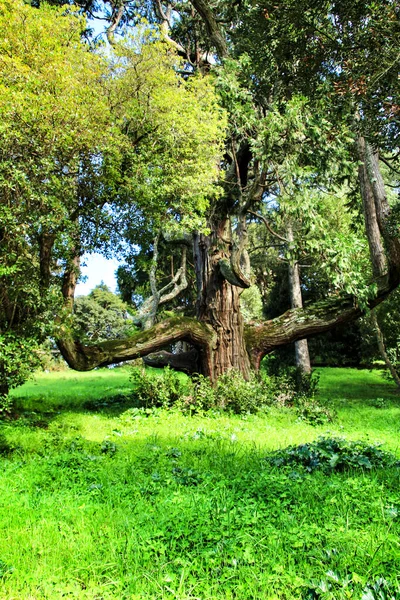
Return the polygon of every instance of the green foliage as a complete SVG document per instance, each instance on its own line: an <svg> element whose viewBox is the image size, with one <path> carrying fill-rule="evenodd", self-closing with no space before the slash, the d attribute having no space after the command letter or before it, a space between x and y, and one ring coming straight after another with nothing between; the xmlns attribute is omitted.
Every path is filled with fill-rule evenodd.
<svg viewBox="0 0 400 600"><path fill-rule="evenodd" d="M117 45L112 60L109 84L110 103L115 107L115 118L124 135L122 153L123 184L119 192L127 201L126 209L132 213L132 203L144 217L147 232L159 228L184 229L191 231L204 225L204 213L210 200L218 195L218 188L214 185L218 178L218 160L222 150L221 143L225 133L226 121L225 115L219 106L212 81L209 77L196 76L184 82L177 74L180 64L170 45L156 39L154 29L140 27L135 37L131 37ZM143 234L143 222L138 222L137 215L132 220L126 212L126 225L133 231L138 227L139 242Z"/></svg>
<svg viewBox="0 0 400 600"><path fill-rule="evenodd" d="M152 372L140 367L135 367L130 378L134 389L133 394L141 406L146 408L159 407L167 408L173 406L185 413L194 413L208 411L222 411L235 414L253 414L264 411L271 406L294 406L300 419L314 425L317 425L334 420L334 412L321 404L314 398L319 379L315 374L311 377L294 369L273 377L260 377L253 374L247 381L238 371L232 369L219 377L213 386L209 379L201 375L196 375L184 381L180 375L167 368L155 376Z"/></svg>
<svg viewBox="0 0 400 600"><path fill-rule="evenodd" d="M252 375L247 382L240 373L232 369L218 378L215 391L217 402L217 407L237 414L246 413L253 413L265 409L272 401L268 381Z"/></svg>
<svg viewBox="0 0 400 600"><path fill-rule="evenodd" d="M245 321L254 321L261 320L263 316L263 310L262 299L261 294L259 288L255 285L253 285L243 291L240 298L241 313Z"/></svg>
<svg viewBox="0 0 400 600"><path fill-rule="evenodd" d="M127 337L136 330L129 313L128 305L121 300L120 297L113 293L103 283L93 289L87 296L81 296L76 298L74 304L74 322L75 334L78 339L91 342L102 341L109 339L118 339Z"/></svg>
<svg viewBox="0 0 400 600"><path fill-rule="evenodd" d="M219 106L211 78L198 76L184 82L177 73L180 63L170 46L160 41L153 28L137 28L136 37L128 37L110 52L93 51L81 38L87 23L77 8L53 7L43 2L37 10L22 0L0 4L0 25L7 34L0 43L0 335L10 334L30 345L42 342L48 334L71 333L71 322L63 315L61 291L65 271L79 275L78 259L86 252L117 250L124 234L133 229L138 237L132 243L161 225L165 228L200 227L210 198L217 197L218 164L225 127L225 117ZM119 321L98 332L99 308L92 305L85 310L91 314L87 339L110 338L111 329L124 329ZM28 360L20 378L20 383L32 367ZM22 366L22 353L16 353L15 366ZM4 365L0 370L8 373L12 367Z"/></svg>
<svg viewBox="0 0 400 600"><path fill-rule="evenodd" d="M256 413L263 410L273 402L269 385L267 379L262 379L252 375L249 380L245 380L241 374L235 370L231 370L220 376L213 387L209 380L202 376L195 376L191 387L190 394L183 400L182 408L197 411L205 411L210 410L225 411L236 414L245 414Z"/></svg>
<svg viewBox="0 0 400 600"><path fill-rule="evenodd" d="M315 370L311 373L306 373L300 369L292 366L288 366L276 359L264 362L270 377L270 385L274 400L277 405L284 406L290 406L294 408L299 420L314 426L320 425L334 421L336 417L335 411L330 407L326 401L322 402L317 396L319 381L319 373Z"/></svg>
<svg viewBox="0 0 400 600"><path fill-rule="evenodd" d="M267 414L231 415L216 412L188 417L174 410L118 408L114 413L102 405L85 410L84 402L114 396L129 388L129 371L125 368L98 370L90 373L42 374L12 394L20 393L17 419L3 423L4 440L16 450L1 456L0 548L1 568L14 567L1 580L3 598L76 598L80 600L144 598L217 598L222 600L259 598L296 600L309 598L331 600L369 600L397 598L400 520L399 467L333 469L308 471L296 464L285 467L269 464L270 451L313 442L317 433L288 410L271 406ZM374 372L340 369L322 369L320 387L334 401L341 422L330 437L365 438L385 440L385 450L398 454L398 424L400 411L391 385ZM377 390L388 405L377 410L370 402ZM343 398L342 389L354 392L349 401ZM33 527L35 535L26 535Z"/></svg>
<svg viewBox="0 0 400 600"><path fill-rule="evenodd" d="M208 411L224 411L238 414L255 413L263 410L273 402L267 381L253 376L247 382L238 371L232 370L220 376L214 387L209 379L201 375L196 375L190 380L183 381L181 376L168 368L164 369L162 373L156 376L149 371L142 368L133 368L131 379L134 389L133 396L139 400L140 405L147 408L154 407L170 407L174 406L183 412L193 413Z"/></svg>
<svg viewBox="0 0 400 600"><path fill-rule="evenodd" d="M340 438L320 437L314 442L277 451L270 459L271 463L277 466L289 465L302 467L310 473L319 469L327 473L335 470L340 471L348 469L364 469L369 470L376 468L399 467L400 463L395 456L382 450L378 446L359 441L355 442Z"/></svg>
<svg viewBox="0 0 400 600"><path fill-rule="evenodd" d="M323 404L319 401L312 397L302 396L296 397L295 406L297 415L299 419L311 425L322 425L326 423L330 423L334 421L336 417L335 411L331 408Z"/></svg>
<svg viewBox="0 0 400 600"><path fill-rule="evenodd" d="M10 412L12 404L10 399L7 398L8 391L24 383L30 376L41 364L40 349L35 338L27 337L19 337L12 333L7 332L0 336L0 418Z"/></svg>
<svg viewBox="0 0 400 600"><path fill-rule="evenodd" d="M373 582L367 582L362 591L358 589L362 579L354 573L354 577L347 575L341 576L335 571L329 570L326 574L324 578L317 582L312 583L303 598L303 600L337 600L337 598L351 598L356 597L362 600L398 600L400 593L399 587L391 584L382 577Z"/></svg>
<svg viewBox="0 0 400 600"><path fill-rule="evenodd" d="M130 379L133 388L133 394L141 406L146 408L157 407L162 407L166 408L170 407L180 400L185 394L187 387L181 376L177 373L169 368L165 368L161 375L157 376L143 367L133 367Z"/></svg>

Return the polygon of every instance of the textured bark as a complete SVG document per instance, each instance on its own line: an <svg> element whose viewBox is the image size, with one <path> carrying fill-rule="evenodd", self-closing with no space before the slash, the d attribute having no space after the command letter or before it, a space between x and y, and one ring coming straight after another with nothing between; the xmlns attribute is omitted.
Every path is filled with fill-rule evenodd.
<svg viewBox="0 0 400 600"><path fill-rule="evenodd" d="M191 374L199 372L199 353L194 349L189 351L174 354L166 351L162 351L148 355L142 360L149 366L160 368L168 366L175 370Z"/></svg>
<svg viewBox="0 0 400 600"><path fill-rule="evenodd" d="M231 248L231 225L228 219L222 220L211 224L212 233L208 236L198 236L195 242L195 263L198 291L197 316L200 321L208 324L216 332L216 344L214 349L212 367L209 374L212 380L216 379L220 375L233 368L238 370L247 378L250 373L250 363L244 339L244 324L240 309L240 288L230 283L225 277L220 268L220 264L230 260ZM201 364L201 373L206 374L206 365Z"/></svg>
<svg viewBox="0 0 400 600"><path fill-rule="evenodd" d="M147 330L138 332L124 340L115 340L89 345L84 345L72 339L58 340L58 346L63 357L72 368L81 371L87 371L100 366L105 366L146 356L178 341L184 340L199 349L199 356L208 376L211 372L213 349L215 345L215 334L211 327L194 319L181 317L180 318L168 319Z"/></svg>
<svg viewBox="0 0 400 600"><path fill-rule="evenodd" d="M228 50L225 38L222 34L220 28L208 3L204 0L191 0L192 4L203 20L212 45L216 48L216 49L221 59L228 55Z"/></svg>
<svg viewBox="0 0 400 600"><path fill-rule="evenodd" d="M56 234L42 233L39 239L39 250L40 268L41 284L43 288L47 288L49 286L51 274L52 251L56 238Z"/></svg>
<svg viewBox="0 0 400 600"><path fill-rule="evenodd" d="M289 262L288 270L289 280L289 285L291 300L291 309L299 308L302 309L303 305L299 265L297 259ZM311 373L311 365L307 339L301 339L296 341L295 342L295 363L297 368L306 373ZM287 229L287 238L290 244L294 242L293 230L290 224Z"/></svg>
<svg viewBox="0 0 400 600"><path fill-rule="evenodd" d="M377 151L373 149L369 143L365 142L365 155L362 157L366 165L366 169L373 195L378 226L384 243L386 253L387 265L387 285L395 287L400 279L400 247L399 228L398 223L394 224L390 224L390 218L391 210L386 195L384 182L379 167L379 155Z"/></svg>
<svg viewBox="0 0 400 600"><path fill-rule="evenodd" d="M336 298L317 303L309 307L293 309L274 319L260 324L248 324L245 334L247 347L253 368L258 370L263 357L277 348L327 331L338 325L349 322L361 316L362 312L360 308L354 305L354 298Z"/></svg>
<svg viewBox="0 0 400 600"><path fill-rule="evenodd" d="M73 308L75 291L79 275L80 263L80 257L81 256L77 255L70 261L64 273L62 287L62 293L64 300L64 305L67 310L72 313Z"/></svg>
<svg viewBox="0 0 400 600"><path fill-rule="evenodd" d="M359 177L361 194L363 201L364 218L366 230L370 251L371 261L374 278L379 279L383 279L387 274L387 263L378 220L373 189L370 180L370 175L367 168L366 151L367 153L367 145L364 138L360 137L358 140L358 148L360 160L359 171Z"/></svg>

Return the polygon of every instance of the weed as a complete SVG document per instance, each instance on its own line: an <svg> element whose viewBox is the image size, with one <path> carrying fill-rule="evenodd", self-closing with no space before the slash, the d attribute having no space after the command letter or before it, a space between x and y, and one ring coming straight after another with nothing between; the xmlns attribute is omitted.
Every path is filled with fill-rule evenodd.
<svg viewBox="0 0 400 600"><path fill-rule="evenodd" d="M309 473L319 469L329 473L334 470L341 471L348 469L364 469L398 467L400 463L391 453L381 450L377 445L373 445L360 441L355 442L340 438L319 437L315 442L289 447L285 449L276 451L268 460L276 466L290 465L303 466Z"/></svg>
<svg viewBox="0 0 400 600"><path fill-rule="evenodd" d="M186 387L180 376L169 368L165 368L161 375L157 377L143 367L133 367L130 379L134 389L134 396L138 401L142 407L148 408L155 407L162 407L166 408L175 404L179 399L185 395Z"/></svg>
<svg viewBox="0 0 400 600"><path fill-rule="evenodd" d="M322 425L326 423L330 423L334 421L336 417L335 411L317 401L314 397L310 398L306 396L300 395L296 397L294 404L298 419L312 425Z"/></svg>
<svg viewBox="0 0 400 600"><path fill-rule="evenodd" d="M103 454L106 454L110 456L114 456L117 451L117 445L113 442L108 439L105 439L102 443L100 449Z"/></svg>
<svg viewBox="0 0 400 600"><path fill-rule="evenodd" d="M351 576L347 575L342 577L333 571L328 571L323 579L315 583L311 583L307 590L303 596L303 600L345 600L348 598L356 598L362 600L400 600L400 588L389 583L383 578L379 578L373 582L367 582L363 587L361 586L362 578L356 575Z"/></svg>
<svg viewBox="0 0 400 600"><path fill-rule="evenodd" d="M14 569L15 568L7 564L2 560L0 560L0 579L2 579L6 577L7 575L11 575L13 573Z"/></svg>

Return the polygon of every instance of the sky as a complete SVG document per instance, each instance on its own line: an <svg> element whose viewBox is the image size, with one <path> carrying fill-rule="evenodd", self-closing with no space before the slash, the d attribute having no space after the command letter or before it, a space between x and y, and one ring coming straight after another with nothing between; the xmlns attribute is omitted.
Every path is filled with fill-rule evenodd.
<svg viewBox="0 0 400 600"><path fill-rule="evenodd" d="M81 282L76 286L75 296L82 295L87 295L91 290L103 281L114 293L116 290L116 281L115 272L120 263L120 262L115 259L107 259L103 256L99 254L93 254L84 257L81 267L82 277L86 277L86 281Z"/></svg>

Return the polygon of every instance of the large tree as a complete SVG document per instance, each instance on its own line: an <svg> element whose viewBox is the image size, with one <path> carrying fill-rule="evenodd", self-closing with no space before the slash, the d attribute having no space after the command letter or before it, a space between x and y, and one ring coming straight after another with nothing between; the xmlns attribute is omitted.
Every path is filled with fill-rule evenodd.
<svg viewBox="0 0 400 600"><path fill-rule="evenodd" d="M179 63L173 50L153 32L143 28L111 53L92 52L82 38L86 23L77 10L42 6L37 10L21 1L0 3L0 23L7 35L0 41L0 154L0 395L5 395L9 388L22 382L26 374L20 364L37 363L35 349L46 335L72 335L71 311L81 257L88 251L109 251L117 246L128 223L155 236L162 225L171 231L179 224L188 229L201 226L203 212L211 196L219 192L213 183L217 179L221 142L225 121L209 81L201 75L185 83L177 73Z"/></svg>
<svg viewBox="0 0 400 600"><path fill-rule="evenodd" d="M195 74L212 72L221 102L229 116L224 155L218 164L222 177L222 193L212 192L212 162L216 167L217 153L210 147L212 127L200 134L190 127L196 112L184 113L185 101L174 114L187 144L173 129L169 138L163 127L172 123L150 105L150 112L158 127L146 131L145 152L137 153L136 145L144 139L134 126L127 128L134 151L120 151L124 157L116 170L118 183L113 188L121 208L120 217L126 220L132 212L138 230L136 244L144 234L153 241L150 312L152 319L162 294L156 284L157 248L161 233L167 232L166 238L192 248L197 287L196 317L172 317L125 339L84 346L65 329L58 345L71 367L82 370L147 355L183 339L196 350L177 359L163 352L159 364L172 361L175 367L195 370L214 379L232 367L248 376L251 368L257 369L263 356L277 347L316 334L358 317L367 306L378 304L400 281L400 249L398 226L393 219L379 165L379 148L389 153L396 149L398 81L392 75L397 62L385 53L383 61L371 60L376 35L386 35L393 47L399 21L394 3L359 2L352 12L342 3L318 2L313 13L290 0L278 4L195 0L175 4L156 0L152 2L109 2L108 33L113 45L120 23L130 21L134 4L156 24L168 47L182 57L180 86L204 86ZM348 165L351 154L358 167L359 197L362 201L372 262L363 282L350 278L360 265L341 265L346 284L318 303L290 310L270 321L244 324L240 307L240 293L251 285L248 226L270 195L286 186L281 174L293 169L287 178L299 198L302 189L321 189L321 199L328 188L327 177L334 163L352 179ZM287 114L288 101L301 92L313 115L306 132L288 117L287 126L276 139L271 123L271 113ZM76 245L64 274L63 292L66 306L71 308L82 246ZM122 85L110 94L122 108L118 115L121 123L129 123L124 93L133 86ZM140 96L132 111L144 118L148 113L144 95ZM286 160L296 144L301 146L295 162ZM212 121L211 105L203 102L203 114L208 111L206 122ZM124 60L117 64L115 74L120 73L129 58L125 50ZM206 227L201 227L201 213L206 215ZM375 7L383 4L383 18ZM160 75L156 75L161 87L166 87ZM198 171L191 173L193 159Z"/></svg>

